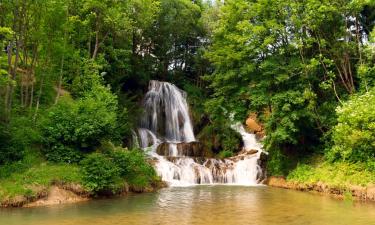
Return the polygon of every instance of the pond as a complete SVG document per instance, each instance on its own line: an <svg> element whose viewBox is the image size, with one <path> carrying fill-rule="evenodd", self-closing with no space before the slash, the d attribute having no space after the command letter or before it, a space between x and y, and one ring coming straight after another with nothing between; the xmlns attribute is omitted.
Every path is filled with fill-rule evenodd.
<svg viewBox="0 0 375 225"><path fill-rule="evenodd" d="M215 186L198 186L167 188L155 193L135 194L124 197L112 199L98 200L75 204L33 208L0 209L0 225L7 225L121 225L125 224L154 225L200 224L211 225L253 224L258 225L267 225L271 224L288 225L375 225L375 204L338 200L328 196L260 186L256 187L217 185Z"/></svg>

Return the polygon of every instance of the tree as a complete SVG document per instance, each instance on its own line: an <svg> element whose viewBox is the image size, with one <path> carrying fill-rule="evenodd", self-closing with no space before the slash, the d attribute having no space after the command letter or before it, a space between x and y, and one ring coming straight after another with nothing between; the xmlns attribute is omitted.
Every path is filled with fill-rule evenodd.
<svg viewBox="0 0 375 225"><path fill-rule="evenodd" d="M361 11L368 3L364 2L307 0L303 1L256 1L242 0L240 1L226 1L221 8L220 17L214 28L212 44L206 54L207 58L211 61L214 67L214 72L206 76L213 93L211 98L206 104L208 111L219 117L227 117L228 112L236 114L237 118L245 118L249 112L258 112L265 125L267 134L265 142L265 147L275 156L285 154L304 154L314 152L314 148L310 147L323 144L322 139L335 123L335 106L358 90L360 77L356 69L356 64L364 64L362 36L359 21ZM272 153L281 150L282 154Z"/></svg>

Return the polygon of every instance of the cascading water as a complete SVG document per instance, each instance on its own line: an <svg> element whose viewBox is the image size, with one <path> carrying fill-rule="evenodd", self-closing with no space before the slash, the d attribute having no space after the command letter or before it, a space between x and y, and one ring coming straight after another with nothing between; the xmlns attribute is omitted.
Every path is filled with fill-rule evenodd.
<svg viewBox="0 0 375 225"><path fill-rule="evenodd" d="M262 172L258 162L261 152L262 146L258 143L254 134L247 133L241 124L234 125L231 127L242 135L244 143L244 148L237 156L225 159L204 158L199 156L199 148L200 144L196 140L194 135L185 93L172 84L152 80L149 85L149 90L146 94L143 103L145 112L138 130L139 144L143 149L147 149L148 154L155 159L155 169L162 179L172 186L181 186L199 184L213 184L218 183L248 185L255 185L259 183L259 176Z"/></svg>

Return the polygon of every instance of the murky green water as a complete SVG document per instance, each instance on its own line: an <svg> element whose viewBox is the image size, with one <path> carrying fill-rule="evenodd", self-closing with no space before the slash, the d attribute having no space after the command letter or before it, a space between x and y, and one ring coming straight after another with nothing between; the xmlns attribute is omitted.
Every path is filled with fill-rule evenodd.
<svg viewBox="0 0 375 225"><path fill-rule="evenodd" d="M375 203L356 203L337 200L327 196L266 187L215 186L195 186L197 187L174 188L163 189L157 193L134 195L122 198L107 200L99 200L76 204L47 207L22 209L0 209L0 225L118 225L133 224L146 225L150 224L171 225L187 224L226 225L243 224L266 225L273 224L284 225L375 225Z"/></svg>

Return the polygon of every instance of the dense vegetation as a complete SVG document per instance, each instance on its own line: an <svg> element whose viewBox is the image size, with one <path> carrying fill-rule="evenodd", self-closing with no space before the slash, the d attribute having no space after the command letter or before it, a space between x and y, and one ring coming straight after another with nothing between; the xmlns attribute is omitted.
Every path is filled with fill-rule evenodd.
<svg viewBox="0 0 375 225"><path fill-rule="evenodd" d="M206 54L214 67L213 73L205 75L213 92L206 104L216 115L227 116L224 108L229 112L235 112L238 118L244 118L250 112L257 112L266 129L265 149L271 154L267 170L274 175L287 175L298 163L316 155L325 155L330 162L340 161L359 162L372 165L375 159L374 136L373 126L375 119L373 105L374 53L374 26L374 1L317 1L313 0L297 1L250 1L226 1L220 12L219 21L214 27L212 42Z"/></svg>
<svg viewBox="0 0 375 225"><path fill-rule="evenodd" d="M331 170L341 168L373 175L375 171L375 29L375 3L371 0L282 0L228 0L224 2L180 0L69 0L65 1L43 0L2 0L0 6L0 198L23 194L32 194L34 185L50 185L53 180L82 183L92 193L117 192L129 184L139 191L159 181L143 152L131 145L132 129L136 128L140 113L139 103L151 79L170 81L186 91L192 111L195 132L208 151L220 157L228 157L241 148L240 136L229 128L232 121L227 119L234 115L235 120L244 121L251 113L256 113L267 134L264 141L265 149L269 152L268 171L271 175L288 175L292 179L317 179L324 170L317 169L322 165ZM34 183L24 183L24 176L32 177ZM40 171L53 171L47 174Z"/></svg>

